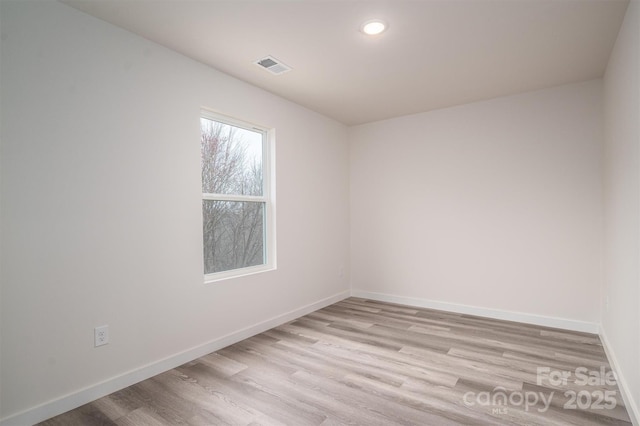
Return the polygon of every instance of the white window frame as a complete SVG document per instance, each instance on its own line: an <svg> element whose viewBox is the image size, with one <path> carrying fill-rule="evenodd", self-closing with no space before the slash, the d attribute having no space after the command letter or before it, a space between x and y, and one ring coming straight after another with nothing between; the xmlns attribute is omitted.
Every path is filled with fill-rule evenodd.
<svg viewBox="0 0 640 426"><path fill-rule="evenodd" d="M204 282L209 283L271 271L277 269L276 256L276 239L275 200L275 129L265 127L227 116L211 110L202 108L200 118L208 119L262 134L262 144L263 196L257 196L220 194L202 193L202 200L219 201L252 202L259 202L264 203L264 254L265 260L264 264L204 274ZM204 246L202 251L204 263ZM204 222L204 216L201 221Z"/></svg>

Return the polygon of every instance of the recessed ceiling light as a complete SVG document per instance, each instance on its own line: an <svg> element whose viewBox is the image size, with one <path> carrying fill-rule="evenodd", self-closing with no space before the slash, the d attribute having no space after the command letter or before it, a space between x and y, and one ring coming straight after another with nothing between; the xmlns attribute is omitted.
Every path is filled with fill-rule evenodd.
<svg viewBox="0 0 640 426"><path fill-rule="evenodd" d="M364 34L369 35L376 35L380 34L386 30L387 26L385 22L381 20L376 19L367 21L360 26L361 30Z"/></svg>

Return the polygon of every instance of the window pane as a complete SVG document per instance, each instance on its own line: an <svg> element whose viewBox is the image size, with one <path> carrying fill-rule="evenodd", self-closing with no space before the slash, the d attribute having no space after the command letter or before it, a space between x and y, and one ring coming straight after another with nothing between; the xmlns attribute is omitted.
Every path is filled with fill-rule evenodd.
<svg viewBox="0 0 640 426"><path fill-rule="evenodd" d="M218 122L205 118L201 118L202 187L204 193L263 196L263 176L262 172L263 150L262 133L248 130L227 124Z"/></svg>
<svg viewBox="0 0 640 426"><path fill-rule="evenodd" d="M236 202L203 200L204 268L205 274L265 264L264 221L264 202Z"/></svg>

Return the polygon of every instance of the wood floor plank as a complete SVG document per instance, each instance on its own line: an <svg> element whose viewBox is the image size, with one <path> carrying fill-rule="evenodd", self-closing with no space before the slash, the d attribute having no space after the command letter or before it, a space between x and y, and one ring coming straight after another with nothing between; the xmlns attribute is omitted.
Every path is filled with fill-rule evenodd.
<svg viewBox="0 0 640 426"><path fill-rule="evenodd" d="M45 426L182 425L196 426L227 425L290 425L294 426L373 425L631 425L630 420L616 383L581 383L576 373L578 367L594 374L611 370L599 338L595 335L356 298L349 298L193 361L41 423ZM597 397L607 394L608 407L604 407ZM569 375L566 381L556 380L563 374Z"/></svg>
<svg viewBox="0 0 640 426"><path fill-rule="evenodd" d="M198 364L190 367L180 367L176 369L182 375L193 379L201 387L205 389L213 389L225 395L232 401L240 401L251 400L251 407L261 413L265 413L276 422L287 425L296 424L320 424L326 417L305 410L293 400L286 400L271 392L256 388L239 381L228 380L203 364Z"/></svg>

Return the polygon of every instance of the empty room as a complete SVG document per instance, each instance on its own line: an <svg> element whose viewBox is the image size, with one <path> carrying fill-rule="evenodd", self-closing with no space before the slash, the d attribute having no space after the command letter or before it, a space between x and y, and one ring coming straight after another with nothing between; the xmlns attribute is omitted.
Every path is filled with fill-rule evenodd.
<svg viewBox="0 0 640 426"><path fill-rule="evenodd" d="M189 425L640 425L640 0L0 0L0 426Z"/></svg>

